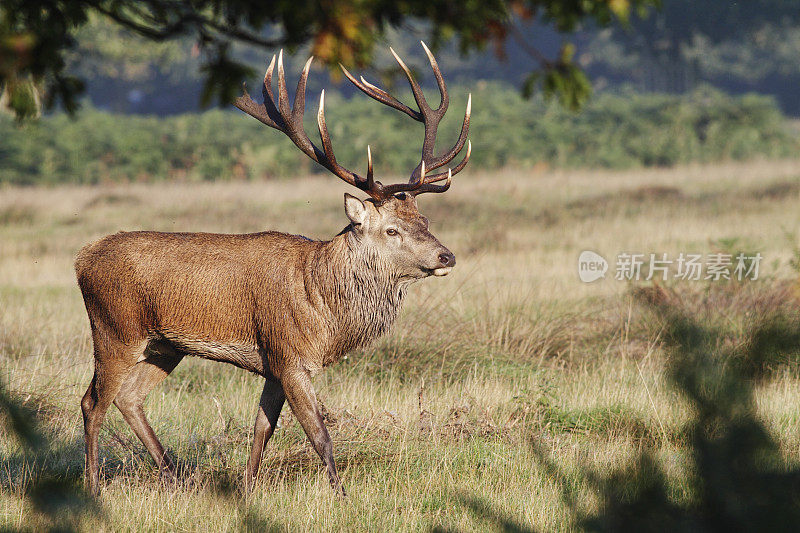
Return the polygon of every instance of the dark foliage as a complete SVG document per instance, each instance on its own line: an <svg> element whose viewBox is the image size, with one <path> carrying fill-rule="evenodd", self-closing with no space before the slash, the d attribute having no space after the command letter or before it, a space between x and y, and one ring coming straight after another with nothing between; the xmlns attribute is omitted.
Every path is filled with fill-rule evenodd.
<svg viewBox="0 0 800 533"><path fill-rule="evenodd" d="M151 41L165 41L188 37L195 41L204 58L203 71L205 75L203 98L208 103L215 97L222 105L230 102L241 82L251 70L231 56L231 44L240 43L265 48L287 47L291 50L310 43L312 54L329 66L339 64L362 66L370 62L375 43L389 27L398 27L410 21L426 21L433 46L456 38L462 52L482 48L489 42L501 47L513 25L513 15L525 18L537 18L560 32L571 32L584 20L607 26L616 19L627 19L630 8L652 5L654 0L628 0L624 2L545 0L496 0L467 2L447 0L339 0L328 2L309 0L280 1L267 3L248 0L148 0L135 2L124 0L7 0L0 6L0 87L5 92L7 104L20 119L37 112L37 93L33 86L43 87L47 105L60 104L69 111L74 110L84 81L67 73L65 55L76 47L75 32L95 16L103 17ZM573 62L572 54L563 52L551 60L533 50L543 73L544 86L548 94L558 94L566 105L574 106L584 101L589 89L585 77Z"/></svg>

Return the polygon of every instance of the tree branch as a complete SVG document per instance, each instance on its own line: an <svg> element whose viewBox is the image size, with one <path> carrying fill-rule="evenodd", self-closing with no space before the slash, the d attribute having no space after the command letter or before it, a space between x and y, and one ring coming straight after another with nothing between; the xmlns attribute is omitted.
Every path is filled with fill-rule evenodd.
<svg viewBox="0 0 800 533"><path fill-rule="evenodd" d="M221 23L213 19L194 12L186 11L180 14L178 20L162 27L155 27L138 22L116 10L106 8L99 2L91 2L92 6L95 10L127 28L148 38L159 41L165 40L185 31L186 25L193 25L197 31L201 28L209 28L222 35L244 42L266 48L273 48L285 44L286 38L274 39L266 39L256 34L236 27ZM149 14L138 12L139 17L153 19Z"/></svg>
<svg viewBox="0 0 800 533"><path fill-rule="evenodd" d="M512 36L519 46L530 56L539 63L543 68L548 69L553 67L553 62L551 61L537 49L531 45L525 40L524 36L517 26L512 22L507 26Z"/></svg>

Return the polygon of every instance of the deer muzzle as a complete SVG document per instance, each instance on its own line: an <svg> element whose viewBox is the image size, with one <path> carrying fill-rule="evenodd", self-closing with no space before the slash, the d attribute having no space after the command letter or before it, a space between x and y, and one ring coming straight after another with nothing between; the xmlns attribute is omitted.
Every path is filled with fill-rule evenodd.
<svg viewBox="0 0 800 533"><path fill-rule="evenodd" d="M450 273L450 272L456 263L456 259L454 254L448 250L445 250L440 253L438 257L439 262L439 266L431 271L434 276L445 276Z"/></svg>

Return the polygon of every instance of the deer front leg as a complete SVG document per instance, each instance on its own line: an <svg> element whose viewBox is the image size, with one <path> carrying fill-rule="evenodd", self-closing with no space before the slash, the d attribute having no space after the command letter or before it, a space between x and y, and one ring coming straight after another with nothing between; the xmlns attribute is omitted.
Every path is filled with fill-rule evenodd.
<svg viewBox="0 0 800 533"><path fill-rule="evenodd" d="M313 446L325 465L330 482L335 491L342 497L347 496L335 467L331 440L319 409L316 397L309 374L302 370L287 370L283 372L282 381L283 389L289 404L295 416L300 423Z"/></svg>
<svg viewBox="0 0 800 533"><path fill-rule="evenodd" d="M285 400L284 391L279 381L267 379L264 385L255 421L253 445L247 463L244 480L245 492L249 493L252 489L259 469L264 448L274 431Z"/></svg>

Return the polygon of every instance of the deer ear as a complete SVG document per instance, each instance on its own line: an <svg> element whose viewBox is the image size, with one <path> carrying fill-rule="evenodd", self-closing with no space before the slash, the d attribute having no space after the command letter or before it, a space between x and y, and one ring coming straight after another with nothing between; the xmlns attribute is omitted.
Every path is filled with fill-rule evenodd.
<svg viewBox="0 0 800 533"><path fill-rule="evenodd" d="M364 203L358 198L347 193L344 194L345 213L352 223L356 225L361 225L367 220L367 209Z"/></svg>

